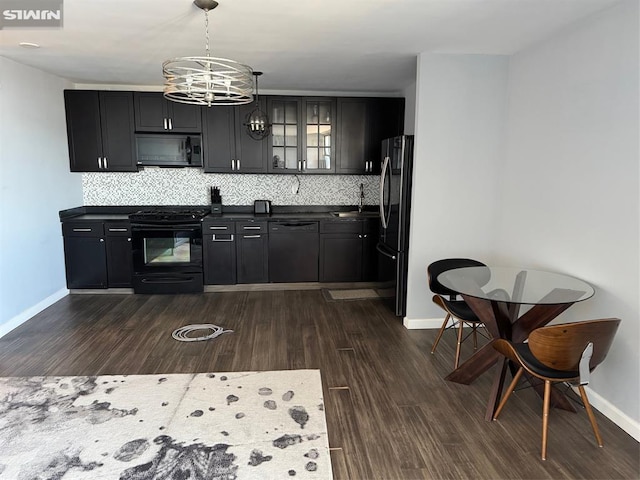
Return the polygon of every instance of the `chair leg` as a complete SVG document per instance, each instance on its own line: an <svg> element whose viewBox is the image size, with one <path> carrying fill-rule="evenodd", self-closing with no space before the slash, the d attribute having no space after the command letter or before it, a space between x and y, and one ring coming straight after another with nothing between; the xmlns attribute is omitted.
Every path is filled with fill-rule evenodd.
<svg viewBox="0 0 640 480"><path fill-rule="evenodd" d="M462 338L463 334L463 330L464 322L461 320L458 321L459 325L457 342L455 359L454 364L454 369L458 368L461 349Z"/></svg>
<svg viewBox="0 0 640 480"><path fill-rule="evenodd" d="M495 421L505 405L510 396L515 389L517 384L523 373L523 368L521 367L516 373L513 379L498 406L494 414L493 419Z"/></svg>
<svg viewBox="0 0 640 480"><path fill-rule="evenodd" d="M542 440L542 446L541 459L546 461L547 440L548 424L549 406L550 402L551 384L550 380L545 380L544 393L543 413Z"/></svg>
<svg viewBox="0 0 640 480"><path fill-rule="evenodd" d="M603 447L603 442L601 437L599 431L596 421L595 416L590 405L586 392L583 386L579 385L578 387L585 409L587 413L593 430L599 447Z"/></svg>
<svg viewBox="0 0 640 480"><path fill-rule="evenodd" d="M477 325L475 322L472 327L473 327L473 335L474 351L477 350L477 344L478 346L477 337Z"/></svg>
<svg viewBox="0 0 640 480"><path fill-rule="evenodd" d="M451 316L450 314L447 314L437 336L432 348L431 353L432 354L434 354L440 340L443 335L443 334L446 329L448 323Z"/></svg>

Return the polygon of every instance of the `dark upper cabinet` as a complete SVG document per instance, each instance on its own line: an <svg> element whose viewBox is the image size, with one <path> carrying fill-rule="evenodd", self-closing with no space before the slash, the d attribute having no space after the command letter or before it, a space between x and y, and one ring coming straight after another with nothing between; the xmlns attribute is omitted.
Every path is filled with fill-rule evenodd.
<svg viewBox="0 0 640 480"><path fill-rule="evenodd" d="M335 123L336 99L331 97L268 97L267 108L272 126L268 147L268 171L275 173L332 173L336 172L335 161Z"/></svg>
<svg viewBox="0 0 640 480"><path fill-rule="evenodd" d="M70 170L76 172L121 171L136 171L134 133L133 96L132 92L65 90L64 94L70 161Z"/></svg>
<svg viewBox="0 0 640 480"><path fill-rule="evenodd" d="M336 172L343 174L380 174L381 157L381 143L383 139L403 134L404 124L404 98L337 98L337 139Z"/></svg>
<svg viewBox="0 0 640 480"><path fill-rule="evenodd" d="M382 140L404 134L404 122L405 102L404 98L391 97L389 98L377 98L371 99L370 108L368 112L369 136L367 157L373 160L373 170L366 173L380 174L381 170L381 146Z"/></svg>
<svg viewBox="0 0 640 480"><path fill-rule="evenodd" d="M204 109L203 114L203 138L205 149L204 171L208 173L266 173L267 139L261 140L256 140L250 137L244 125L247 116L255 107L255 102L247 105L233 106L215 106ZM260 99L262 105L266 102Z"/></svg>
<svg viewBox="0 0 640 480"><path fill-rule="evenodd" d="M338 98L337 103L337 159L336 172L344 174L359 174L372 172L373 163L372 149L369 143L370 126L369 117L372 106L371 101L365 98Z"/></svg>
<svg viewBox="0 0 640 480"><path fill-rule="evenodd" d="M135 130L139 132L192 133L200 133L202 129L201 121L202 107L195 105L186 104L170 101L164 98L163 94L158 92L134 92L135 118Z"/></svg>

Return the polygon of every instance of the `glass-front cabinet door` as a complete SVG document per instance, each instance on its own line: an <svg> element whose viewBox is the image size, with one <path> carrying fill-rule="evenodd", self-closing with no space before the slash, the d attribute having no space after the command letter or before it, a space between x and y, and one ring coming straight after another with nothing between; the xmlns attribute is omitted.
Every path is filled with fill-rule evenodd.
<svg viewBox="0 0 640 480"><path fill-rule="evenodd" d="M335 110L333 99L316 100L310 99L304 102L306 138L305 139L305 149L303 161L303 171L316 171L320 173L326 173L331 171L335 171L334 159L335 161L332 133L333 114Z"/></svg>
<svg viewBox="0 0 640 480"><path fill-rule="evenodd" d="M270 140L270 144L269 171L278 172L285 172L287 171L296 172L301 170L301 162L302 158L300 145L299 132L300 128L299 101L297 98L269 98L269 114L271 118L272 128Z"/></svg>
<svg viewBox="0 0 640 480"><path fill-rule="evenodd" d="M268 101L268 109L272 125L272 129L269 144L269 171L284 173L329 173L335 171L335 151L332 127L335 110L335 100L331 98L270 97Z"/></svg>

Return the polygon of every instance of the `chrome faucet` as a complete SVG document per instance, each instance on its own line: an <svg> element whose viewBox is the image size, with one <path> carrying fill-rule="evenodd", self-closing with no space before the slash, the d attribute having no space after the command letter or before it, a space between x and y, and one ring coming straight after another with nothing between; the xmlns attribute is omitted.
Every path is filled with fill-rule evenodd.
<svg viewBox="0 0 640 480"><path fill-rule="evenodd" d="M364 200L365 198L363 183L361 183L359 189L360 187L359 201L358 212L362 214Z"/></svg>

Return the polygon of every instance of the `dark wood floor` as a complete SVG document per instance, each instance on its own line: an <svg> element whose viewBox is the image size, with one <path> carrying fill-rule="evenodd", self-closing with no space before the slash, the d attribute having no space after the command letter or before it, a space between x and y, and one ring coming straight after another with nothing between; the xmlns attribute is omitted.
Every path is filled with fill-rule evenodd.
<svg viewBox="0 0 640 480"><path fill-rule="evenodd" d="M442 380L452 366L454 337L448 334L434 356L429 354L435 331L407 331L379 300L327 302L318 290L296 291L210 293L195 295L163 296L125 295L70 295L0 339L0 376L175 373L271 370L308 368L321 369L332 456L335 479L400 479L471 478L475 479L566 478L612 479L640 477L639 444L597 411L596 415L606 447L597 448L584 410L575 414L555 410L551 412L548 461L540 461L541 400L529 389L514 394L498 422L484 422L484 410L492 375L486 374L469 387ZM213 323L236 331L209 342L183 343L171 339L172 330L191 323Z"/></svg>

